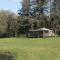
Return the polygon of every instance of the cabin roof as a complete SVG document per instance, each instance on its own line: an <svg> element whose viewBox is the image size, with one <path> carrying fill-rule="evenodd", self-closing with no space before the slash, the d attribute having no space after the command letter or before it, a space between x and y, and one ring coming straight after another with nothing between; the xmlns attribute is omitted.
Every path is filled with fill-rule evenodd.
<svg viewBox="0 0 60 60"><path fill-rule="evenodd" d="M40 28L39 29L31 30L28 31L49 31L51 29L45 28Z"/></svg>

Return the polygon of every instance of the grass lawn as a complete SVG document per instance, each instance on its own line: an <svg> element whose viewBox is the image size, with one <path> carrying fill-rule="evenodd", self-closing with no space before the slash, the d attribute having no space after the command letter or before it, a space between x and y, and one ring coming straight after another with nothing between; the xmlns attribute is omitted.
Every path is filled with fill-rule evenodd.
<svg viewBox="0 0 60 60"><path fill-rule="evenodd" d="M56 37L46 38L25 38L21 37L23 38L6 38L2 39L4 38L0 39L0 51L11 51L15 53L16 53L17 60L60 60L60 37Z"/></svg>

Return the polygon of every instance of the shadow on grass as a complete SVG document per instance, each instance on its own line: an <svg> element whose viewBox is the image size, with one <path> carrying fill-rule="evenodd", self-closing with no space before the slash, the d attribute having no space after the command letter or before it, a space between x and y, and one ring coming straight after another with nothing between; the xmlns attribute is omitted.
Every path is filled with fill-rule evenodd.
<svg viewBox="0 0 60 60"><path fill-rule="evenodd" d="M14 54L8 51L9 52L0 52L0 60L16 60L16 58Z"/></svg>

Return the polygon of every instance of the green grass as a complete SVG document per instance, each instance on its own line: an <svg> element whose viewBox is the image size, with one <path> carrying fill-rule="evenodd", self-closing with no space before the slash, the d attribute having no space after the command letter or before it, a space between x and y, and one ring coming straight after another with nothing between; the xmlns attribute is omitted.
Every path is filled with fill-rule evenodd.
<svg viewBox="0 0 60 60"><path fill-rule="evenodd" d="M60 37L56 37L46 38L27 38L23 37L25 38L21 37L23 38L8 38L0 39L0 51L11 51L15 53L16 53L17 60L60 60Z"/></svg>

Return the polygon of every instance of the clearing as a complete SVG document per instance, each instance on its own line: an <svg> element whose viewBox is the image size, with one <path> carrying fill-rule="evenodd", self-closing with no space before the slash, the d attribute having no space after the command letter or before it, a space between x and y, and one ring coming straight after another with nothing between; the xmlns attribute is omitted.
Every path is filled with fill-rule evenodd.
<svg viewBox="0 0 60 60"><path fill-rule="evenodd" d="M26 37L22 38L23 37L19 38L4 38L0 39L0 51L11 51L15 53L17 58L16 60L60 60L60 37L56 37L44 38L24 38Z"/></svg>

